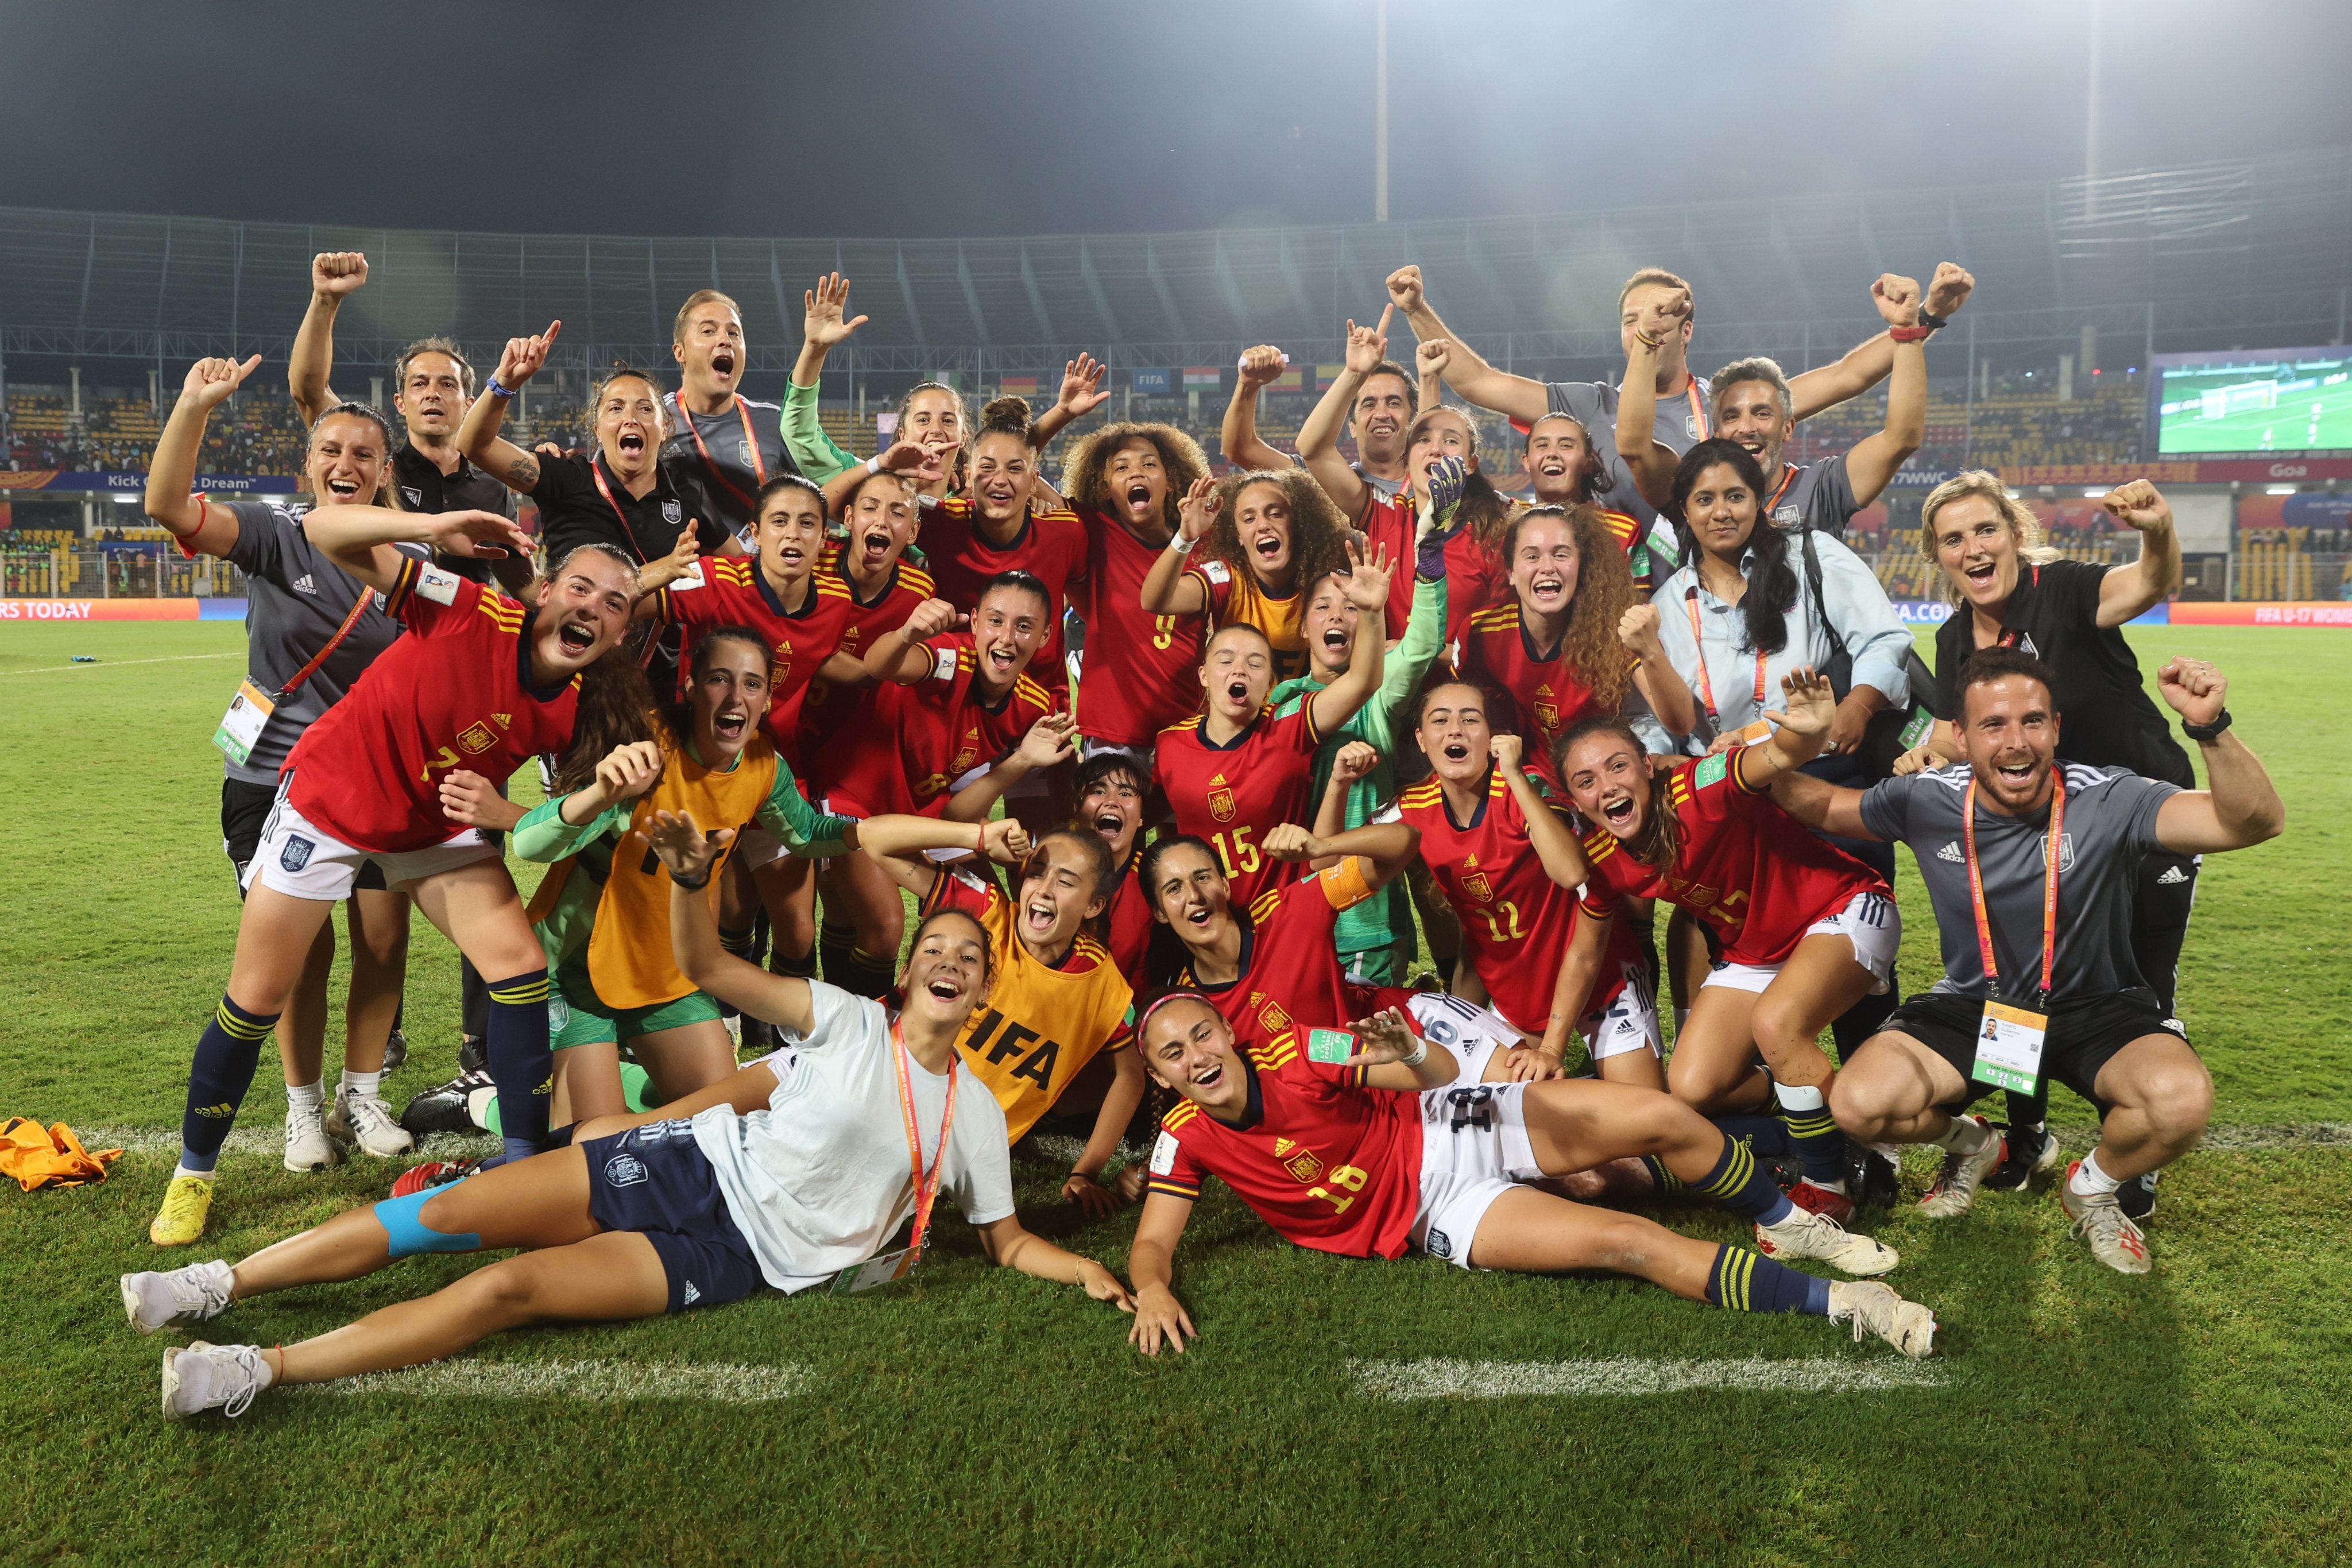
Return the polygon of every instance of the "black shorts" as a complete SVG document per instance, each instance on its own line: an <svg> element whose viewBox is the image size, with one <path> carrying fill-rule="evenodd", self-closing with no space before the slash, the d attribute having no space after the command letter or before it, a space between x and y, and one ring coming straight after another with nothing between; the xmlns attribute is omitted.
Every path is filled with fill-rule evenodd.
<svg viewBox="0 0 2352 1568"><path fill-rule="evenodd" d="M750 1244L730 1218L710 1164L695 1142L688 1119L676 1119L646 1124L583 1145L590 1176L590 1215L608 1229L638 1232L652 1244L667 1273L669 1313L741 1300L760 1288L763 1280Z"/></svg>
<svg viewBox="0 0 2352 1568"><path fill-rule="evenodd" d="M2095 1080L2106 1062L2135 1040L2166 1031L2186 1040L2185 1030L2159 1007L2148 988L2137 988L2118 992L2064 1000L2051 1009L2042 1060L2043 1079L2063 1084L2105 1113L2109 1106L2095 1094ZM1962 1098L1937 1108L1955 1113L1996 1087L1971 1079L1983 1016L1982 999L1937 992L1915 994L1886 1019L1882 1030L1901 1032L1921 1042L1955 1068L1966 1086Z"/></svg>
<svg viewBox="0 0 2352 1568"><path fill-rule="evenodd" d="M240 885L240 898L244 896L243 884L246 869L254 855L277 796L277 788L224 778L222 793L221 818L225 852L230 859ZM371 859L361 867L354 883L354 890L388 891L382 867Z"/></svg>

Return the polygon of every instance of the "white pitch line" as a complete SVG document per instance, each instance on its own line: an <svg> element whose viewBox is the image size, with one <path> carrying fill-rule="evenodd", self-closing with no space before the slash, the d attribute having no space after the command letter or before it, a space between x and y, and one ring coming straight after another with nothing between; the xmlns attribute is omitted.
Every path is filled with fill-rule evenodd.
<svg viewBox="0 0 2352 1568"><path fill-rule="evenodd" d="M168 656L132 660L101 660L91 664L40 667L24 670L0 672L0 676L17 676L48 673L87 672L110 668L164 662L184 662L195 660L212 660L244 656L242 653L231 652L207 654Z"/></svg>
<svg viewBox="0 0 2352 1568"><path fill-rule="evenodd" d="M778 1365L733 1364L670 1364L605 1361L498 1362L462 1360L336 1380L313 1387L312 1392L341 1396L387 1395L428 1398L551 1399L580 1401L688 1400L733 1404L781 1402L806 1390L817 1378L812 1368L795 1363Z"/></svg>
<svg viewBox="0 0 2352 1568"><path fill-rule="evenodd" d="M129 1154L179 1151L182 1134L177 1127L77 1126L73 1129L87 1149L119 1148ZM495 1136L487 1133L429 1134L419 1140L413 1157L418 1159L457 1159L488 1154L499 1145ZM283 1149L282 1113L256 1117L258 1124L232 1130L224 1146L226 1152L246 1155L276 1155ZM388 1169L400 1163L397 1159L383 1162Z"/></svg>
<svg viewBox="0 0 2352 1568"><path fill-rule="evenodd" d="M1362 1394L1397 1402L1446 1398L1640 1396L1698 1390L1811 1393L1853 1393L1940 1385L1943 1374L1903 1360L1861 1362L1825 1358L1656 1359L1620 1357L1581 1362L1500 1362L1443 1358L1404 1362L1352 1361L1349 1366Z"/></svg>

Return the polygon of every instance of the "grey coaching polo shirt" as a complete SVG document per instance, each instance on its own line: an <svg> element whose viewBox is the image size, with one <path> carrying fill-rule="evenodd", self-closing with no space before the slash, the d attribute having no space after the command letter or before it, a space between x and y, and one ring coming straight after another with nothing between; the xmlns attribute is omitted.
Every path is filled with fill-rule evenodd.
<svg viewBox="0 0 2352 1568"><path fill-rule="evenodd" d="M1847 523L1861 508L1847 472L1846 455L1841 452L1803 465L1784 463L1781 479L1773 483L1777 495L1770 497L1769 516L1776 526L1790 532L1807 528L1842 540Z"/></svg>
<svg viewBox="0 0 2352 1568"><path fill-rule="evenodd" d="M779 405L746 398L714 415L688 414L676 391L663 395L672 433L661 447L661 459L693 516L719 521L731 532L740 532L753 520L752 505L762 484L761 472L769 478L800 472L784 449ZM756 448L757 463L745 437L746 414Z"/></svg>
<svg viewBox="0 0 2352 1568"><path fill-rule="evenodd" d="M2142 857L2162 849L2155 831L2158 810L2179 787L2126 772L2063 763L2066 795L2061 841L2053 999L2106 995L2144 985L2131 946L2133 894ZM1962 810L1971 773L1964 764L1878 782L1864 793L1861 808L1863 825L1873 836L1910 845L1935 910L1946 974L1932 989L1979 999L1987 995L1965 859ZM1975 825L1987 909L2004 998L2029 1003L2039 984L2045 882L2043 854L2050 821L2046 811L2028 817L2000 816L1979 805Z"/></svg>
<svg viewBox="0 0 2352 1568"><path fill-rule="evenodd" d="M247 577L247 676L266 694L274 693L332 640L359 595L373 601L333 654L289 697L279 703L244 765L223 759L227 779L274 788L287 755L304 730L348 691L373 661L404 630L399 622L384 613L383 597L359 582L310 541L301 523L308 508L297 504L242 498L207 502L228 509L237 519L238 538L223 556ZM221 693L224 709L231 694Z"/></svg>

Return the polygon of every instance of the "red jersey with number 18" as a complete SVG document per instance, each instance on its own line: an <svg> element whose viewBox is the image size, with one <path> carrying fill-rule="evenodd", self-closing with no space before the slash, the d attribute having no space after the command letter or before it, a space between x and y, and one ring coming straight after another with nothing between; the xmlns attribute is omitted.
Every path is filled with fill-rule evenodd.
<svg viewBox="0 0 2352 1568"><path fill-rule="evenodd" d="M1418 1206L1423 1137L1420 1096L1412 1092L1369 1088L1362 1069L1310 1062L1295 1037L1286 1033L1270 1046L1236 1048L1250 1083L1246 1110L1238 1124L1222 1123L1187 1098L1164 1115L1149 1166L1147 1191L1197 1201L1206 1176L1218 1176L1276 1232L1297 1245L1343 1256L1398 1258L1406 1249Z"/></svg>
<svg viewBox="0 0 2352 1568"><path fill-rule="evenodd" d="M501 781L539 752L561 752L572 739L579 684L576 676L545 691L529 685L532 612L518 601L436 566L405 558L386 600L387 612L406 623L407 632L378 657L350 692L299 737L284 765L286 799L305 817L353 848L392 853L422 851L469 830L444 815L437 794L441 779L460 768Z"/></svg>
<svg viewBox="0 0 2352 1568"><path fill-rule="evenodd" d="M1890 893L1875 873L1798 824L1764 793L1749 789L1738 764L1744 748L1675 765L1668 787L1668 801L1682 828L1683 847L1673 866L1661 872L1639 861L1607 829L1596 829L1584 841L1591 870L1582 904L1597 915L1612 913L1615 895L1664 899L1686 909L1717 936L1726 962L1760 966L1784 962L1811 925L1864 892Z"/></svg>
<svg viewBox="0 0 2352 1568"><path fill-rule="evenodd" d="M1118 518L1095 507L1079 507L1089 538L1086 580L1073 593L1073 603L1086 625L1081 679L1076 704L1078 734L1103 743L1140 749L1150 746L1160 730L1199 708L1202 691L1199 677L1204 635L1203 619L1196 615L1153 615L1139 611L1141 585L1161 550L1139 543Z"/></svg>
<svg viewBox="0 0 2352 1568"><path fill-rule="evenodd" d="M1321 738L1313 721L1310 698L1301 695L1276 707L1265 707L1235 739L1221 747L1205 738L1206 717L1171 727L1160 733L1154 753L1154 778L1170 803L1180 831L1209 841L1229 882L1233 907L1249 908L1263 892L1299 879L1300 868L1264 857L1258 847L1267 831L1281 822L1311 822L1312 763Z"/></svg>

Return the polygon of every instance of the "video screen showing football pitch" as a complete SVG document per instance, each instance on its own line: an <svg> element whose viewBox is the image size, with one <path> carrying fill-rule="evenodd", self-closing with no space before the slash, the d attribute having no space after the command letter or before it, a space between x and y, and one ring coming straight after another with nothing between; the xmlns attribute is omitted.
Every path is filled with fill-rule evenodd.
<svg viewBox="0 0 2352 1568"><path fill-rule="evenodd" d="M2158 444L2161 455L2291 453L2299 454L2352 448L2352 356L2340 347L2261 354L2185 356L2159 364Z"/></svg>

